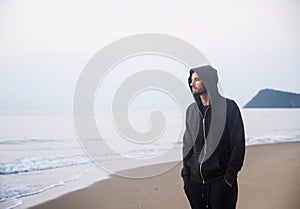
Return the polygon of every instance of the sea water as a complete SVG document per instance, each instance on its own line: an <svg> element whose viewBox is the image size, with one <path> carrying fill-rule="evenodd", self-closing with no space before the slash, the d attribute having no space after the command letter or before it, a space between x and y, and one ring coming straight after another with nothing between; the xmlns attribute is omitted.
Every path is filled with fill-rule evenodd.
<svg viewBox="0 0 300 209"><path fill-rule="evenodd" d="M23 115L1 116L0 119L0 208L14 208L22 205L22 197L34 197L35 195L48 192L55 188L61 187L62 194L69 183L79 181L84 175L95 171L95 167L90 159L83 150L77 138L73 122L73 115L64 115ZM246 132L246 142L247 146L262 144L286 142L300 141L300 109L242 109L242 114ZM180 150L182 146L182 141L171 141L163 143L150 147L141 149L127 150L122 155L101 153L99 158L101 162L106 162L120 164L127 157L142 159L144 158L155 157L169 149ZM103 172L97 176L95 176L88 182L93 182L110 177L108 172ZM168 160L179 160L178 156ZM84 187L89 185L80 184Z"/></svg>

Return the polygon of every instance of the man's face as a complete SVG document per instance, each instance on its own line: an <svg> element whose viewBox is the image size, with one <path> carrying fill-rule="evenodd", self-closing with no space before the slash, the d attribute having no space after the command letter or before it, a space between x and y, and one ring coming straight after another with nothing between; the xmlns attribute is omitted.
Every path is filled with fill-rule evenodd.
<svg viewBox="0 0 300 209"><path fill-rule="evenodd" d="M197 94L201 95L207 93L207 90L205 86L204 85L204 84L200 79L197 73L194 72L192 75L191 80L190 86L192 87L192 92L193 94Z"/></svg>

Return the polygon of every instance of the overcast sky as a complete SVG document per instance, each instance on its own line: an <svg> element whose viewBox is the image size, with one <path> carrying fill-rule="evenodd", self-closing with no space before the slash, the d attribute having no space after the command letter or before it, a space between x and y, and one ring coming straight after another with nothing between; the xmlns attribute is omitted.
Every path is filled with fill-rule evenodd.
<svg viewBox="0 0 300 209"><path fill-rule="evenodd" d="M196 47L207 57L209 61L218 71L225 95L235 100L241 107L261 89L269 88L300 93L300 84L299 79L300 71L300 2L296 0L282 0L226 1L178 0L153 0L149 1L139 0L126 1L122 0L96 1L46 0L42 1L34 0L0 0L0 93L1 97L0 108L1 113L9 113L65 109L71 110L75 86L81 72L88 60L99 50L116 40L130 35L144 33L159 33L171 35L187 41Z"/></svg>

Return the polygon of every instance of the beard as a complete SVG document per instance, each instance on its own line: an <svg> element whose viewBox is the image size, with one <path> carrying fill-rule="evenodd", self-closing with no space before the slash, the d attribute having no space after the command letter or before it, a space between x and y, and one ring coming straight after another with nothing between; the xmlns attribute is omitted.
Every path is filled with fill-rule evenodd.
<svg viewBox="0 0 300 209"><path fill-rule="evenodd" d="M200 89L197 89L197 91L193 92L193 95L198 95L199 96L205 94L207 94L207 89L204 87Z"/></svg>

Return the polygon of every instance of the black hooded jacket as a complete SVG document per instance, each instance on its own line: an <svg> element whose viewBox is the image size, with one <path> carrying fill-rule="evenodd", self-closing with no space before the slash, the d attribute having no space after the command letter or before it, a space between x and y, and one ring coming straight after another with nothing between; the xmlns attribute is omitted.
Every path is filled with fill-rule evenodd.
<svg viewBox="0 0 300 209"><path fill-rule="evenodd" d="M240 111L236 103L232 100L223 97L219 94L217 85L218 81L217 71L209 65L197 68L193 68L190 72L189 83L190 85L192 72L196 72L201 80L204 84L210 96L211 104L206 110L204 114L200 111L203 107L198 94L194 96L196 102L191 104L187 109L186 114L186 128L183 139L183 167L181 175L186 183L189 178L202 183L208 183L218 179L223 178L232 183L234 182L243 164L245 151L245 139L244 128Z"/></svg>

